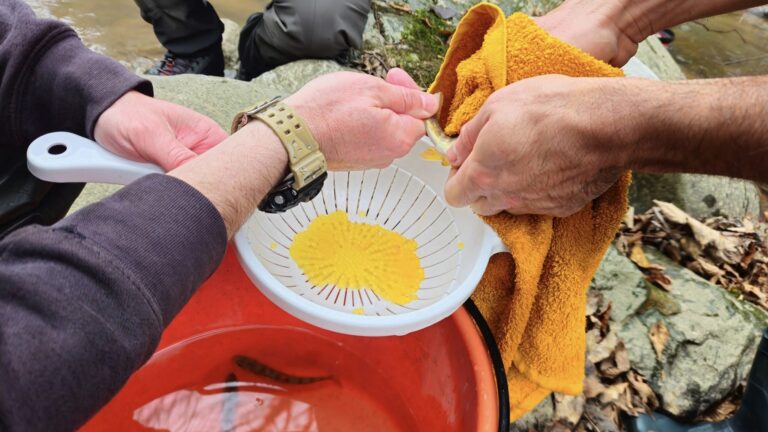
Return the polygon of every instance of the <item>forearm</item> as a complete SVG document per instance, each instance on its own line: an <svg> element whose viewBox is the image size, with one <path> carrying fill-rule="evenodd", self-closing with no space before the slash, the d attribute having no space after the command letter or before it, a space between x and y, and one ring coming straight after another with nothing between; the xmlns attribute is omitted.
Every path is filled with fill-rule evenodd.
<svg viewBox="0 0 768 432"><path fill-rule="evenodd" d="M699 18L758 5L768 0L567 0L557 8L544 16L537 18L537 22L552 35L583 50L599 59L620 67L636 52L637 45L648 37L665 28Z"/></svg>
<svg viewBox="0 0 768 432"><path fill-rule="evenodd" d="M152 91L150 83L136 76L115 61L93 52L85 47L71 28L60 22L36 18L30 7L21 0L5 0L0 2L0 96L0 116L3 120L0 124L0 134L5 140L4 144L22 148L41 134L56 130L64 130L92 137L93 127L100 114L123 94L133 88L150 95Z"/></svg>
<svg viewBox="0 0 768 432"><path fill-rule="evenodd" d="M635 144L630 147L628 166L639 171L656 172L689 172L728 176L768 182L768 93L768 77L746 77L732 79L696 80L681 82L659 82L636 80L627 80L631 87L625 94L625 103L634 106L635 120L628 120L636 132Z"/></svg>
<svg viewBox="0 0 768 432"><path fill-rule="evenodd" d="M75 430L112 397L131 375L154 351L162 331L203 281L215 270L226 248L225 230L217 210L199 193L181 181L166 176L152 175L139 180L106 199L80 211L50 227L34 226L17 231L0 243L0 379L4 385L0 395L0 430Z"/></svg>
<svg viewBox="0 0 768 432"><path fill-rule="evenodd" d="M228 237L232 236L237 229L254 210L263 197L285 176L287 169L287 154L279 139L271 129L261 122L252 122L217 146L169 173L195 188L211 201L221 214L226 226Z"/></svg>
<svg viewBox="0 0 768 432"><path fill-rule="evenodd" d="M734 11L765 4L768 0L620 0L623 5L622 9L617 16L617 25L626 33L632 35L635 41L639 42L663 29L697 19Z"/></svg>

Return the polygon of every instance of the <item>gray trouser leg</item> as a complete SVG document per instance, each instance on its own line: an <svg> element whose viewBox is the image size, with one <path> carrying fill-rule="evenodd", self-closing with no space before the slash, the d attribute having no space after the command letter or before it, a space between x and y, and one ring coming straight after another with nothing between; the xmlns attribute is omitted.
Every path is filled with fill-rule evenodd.
<svg viewBox="0 0 768 432"><path fill-rule="evenodd" d="M298 59L309 58L329 59L337 57L351 48L360 48L362 44L362 36L370 7L370 0L275 0L267 8L260 20L252 20L245 26L241 35L240 48L240 56L245 68L249 68L248 62L261 62L264 67L272 68Z"/></svg>
<svg viewBox="0 0 768 432"><path fill-rule="evenodd" d="M134 0L140 9L142 18L153 26L154 31L161 44L169 51L181 56L188 56L220 46L224 27L214 9L207 1L201 0Z"/></svg>

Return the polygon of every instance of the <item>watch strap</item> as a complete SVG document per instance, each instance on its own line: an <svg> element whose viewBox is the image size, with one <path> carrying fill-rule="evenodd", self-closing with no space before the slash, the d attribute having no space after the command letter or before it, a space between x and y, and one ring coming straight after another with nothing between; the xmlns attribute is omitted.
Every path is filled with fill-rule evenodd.
<svg viewBox="0 0 768 432"><path fill-rule="evenodd" d="M288 154L290 169L294 176L294 189L299 190L318 178L322 174L327 171L326 159L320 151L318 144L301 118L292 108L282 102L276 102L265 109L252 115L266 124L278 135Z"/></svg>
<svg viewBox="0 0 768 432"><path fill-rule="evenodd" d="M233 133L248 124L251 119L258 119L271 128L278 137L286 150L289 160L289 166L293 179L293 188L299 190L314 181L327 171L326 161L319 149L319 145L299 115L289 106L282 102L280 95L256 104L254 107L236 114L233 121L231 131Z"/></svg>

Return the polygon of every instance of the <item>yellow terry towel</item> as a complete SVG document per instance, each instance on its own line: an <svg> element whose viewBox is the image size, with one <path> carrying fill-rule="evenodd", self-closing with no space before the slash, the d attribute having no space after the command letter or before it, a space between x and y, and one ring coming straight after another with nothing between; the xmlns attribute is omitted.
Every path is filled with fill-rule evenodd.
<svg viewBox="0 0 768 432"><path fill-rule="evenodd" d="M512 253L495 255L472 298L493 330L507 370L512 421L531 409L552 391L575 395L581 393L585 360L585 316L586 290L625 213L630 176L627 172L612 188L579 212L567 218L501 215L483 218L500 236ZM537 75L558 74L573 76L622 76L622 72L549 35L524 14L516 13L506 19L498 6L483 3L473 7L462 19L454 35L440 71L429 91L443 93L445 102L439 119L448 134L457 134L462 125L474 116L490 93L513 82Z"/></svg>

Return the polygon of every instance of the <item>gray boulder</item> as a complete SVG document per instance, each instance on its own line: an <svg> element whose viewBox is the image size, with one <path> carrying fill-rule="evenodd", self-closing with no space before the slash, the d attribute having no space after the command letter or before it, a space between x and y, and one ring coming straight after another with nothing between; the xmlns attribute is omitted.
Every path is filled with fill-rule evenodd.
<svg viewBox="0 0 768 432"><path fill-rule="evenodd" d="M221 18L221 20L224 25L224 31L222 35L222 48L224 56L225 65L225 69L236 70L239 63L238 43L241 28L240 25L232 20L225 18Z"/></svg>
<svg viewBox="0 0 768 432"><path fill-rule="evenodd" d="M611 246L590 288L602 293L604 300L613 304L611 324L625 344L634 368L646 376L652 388L659 394L662 408L675 415L690 418L699 414L731 392L747 375L763 328L768 324L768 315L762 310L750 304L739 301L723 289L676 265L654 249L645 248L646 255L652 263L663 265L666 273L672 281L671 293L667 293L649 285L632 262ZM649 328L662 321L669 331L669 339L658 359L650 341Z"/></svg>
<svg viewBox="0 0 768 432"><path fill-rule="evenodd" d="M635 174L630 191L630 202L635 208L636 212L643 212L653 206L653 200L671 202L689 214L697 218L722 215L728 217L743 218L748 216L757 221L760 210L760 197L758 188L752 182L725 177L693 174Z"/></svg>
<svg viewBox="0 0 768 432"><path fill-rule="evenodd" d="M268 72L263 74L251 81L251 84L257 87L271 89L283 94L289 94L298 91L304 84L321 75L341 71L348 71L353 69L346 68L331 60L301 60L283 65Z"/></svg>
<svg viewBox="0 0 768 432"><path fill-rule="evenodd" d="M552 396L550 395L545 398L532 410L524 415L516 421L510 424L509 432L524 432L542 430L551 422L555 414Z"/></svg>
<svg viewBox="0 0 768 432"><path fill-rule="evenodd" d="M187 107L210 117L222 126L225 130L229 131L234 114L266 98L277 94L278 90L273 89L259 85L253 82L246 82L225 78L196 75L181 75L169 77L146 77L153 82L156 98L168 101Z"/></svg>

